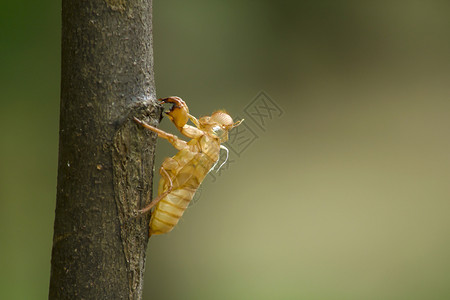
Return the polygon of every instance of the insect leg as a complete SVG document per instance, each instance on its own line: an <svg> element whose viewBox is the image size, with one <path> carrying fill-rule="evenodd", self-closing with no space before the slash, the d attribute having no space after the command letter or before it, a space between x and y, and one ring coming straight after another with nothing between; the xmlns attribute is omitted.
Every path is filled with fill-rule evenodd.
<svg viewBox="0 0 450 300"><path fill-rule="evenodd" d="M193 116L189 114L189 110L185 102L181 98L177 97L170 97L168 98L160 99L161 102L166 103L172 103L173 105L170 111L166 112L167 116L182 134L192 139L201 137L205 133L199 129L200 125L197 119ZM196 127L191 126L187 124L189 118Z"/></svg>
<svg viewBox="0 0 450 300"><path fill-rule="evenodd" d="M159 137L166 139L178 150L181 150L187 147L187 142L179 139L178 137L172 134L166 132L150 125L134 117L134 121L142 126L147 129L157 133Z"/></svg>
<svg viewBox="0 0 450 300"><path fill-rule="evenodd" d="M192 123L198 128L200 127L200 124L198 120L195 116L193 116L190 114L188 114L188 116Z"/></svg>
<svg viewBox="0 0 450 300"><path fill-rule="evenodd" d="M201 137L204 133L203 131L195 127L189 125L185 125L180 129L179 129L182 134L189 138L194 139Z"/></svg>
<svg viewBox="0 0 450 300"><path fill-rule="evenodd" d="M177 97L170 97L168 98L161 99L159 100L163 103L171 103L173 104L171 109L167 112L165 112L169 118L175 125L180 131L183 126L185 126L189 119L188 114L189 116L189 110L186 104L181 98Z"/></svg>
<svg viewBox="0 0 450 300"><path fill-rule="evenodd" d="M144 208L138 211L138 212L142 214L146 213L151 210L151 208L155 206L158 202L168 195L172 190L173 188L173 184L171 179L169 175L166 170L162 167L160 169L160 174L165 177L168 183L169 181L169 186L167 190L161 194L159 195L154 199Z"/></svg>

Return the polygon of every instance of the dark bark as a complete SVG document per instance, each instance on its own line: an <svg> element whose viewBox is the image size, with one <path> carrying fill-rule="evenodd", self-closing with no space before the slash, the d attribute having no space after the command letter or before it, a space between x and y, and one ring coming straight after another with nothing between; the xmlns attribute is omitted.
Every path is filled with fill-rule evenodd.
<svg viewBox="0 0 450 300"><path fill-rule="evenodd" d="M150 201L152 189L153 163L156 136L142 129L131 120L135 116L157 126L162 111L155 101L152 48L152 15L151 0L62 0L62 59L59 156L57 194L51 267L49 299L141 299L142 292L145 252L148 240L148 227L149 215L139 216L136 211Z"/></svg>

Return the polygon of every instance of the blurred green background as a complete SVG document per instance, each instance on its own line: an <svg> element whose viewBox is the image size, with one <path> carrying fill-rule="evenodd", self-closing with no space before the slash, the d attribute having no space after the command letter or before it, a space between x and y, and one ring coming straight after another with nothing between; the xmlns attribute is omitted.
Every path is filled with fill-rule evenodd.
<svg viewBox="0 0 450 300"><path fill-rule="evenodd" d="M201 116L221 107L246 119L245 123L258 137L238 156L231 152L232 163L212 180L207 178L196 200L172 233L152 238L149 245L144 299L450 299L450 17L450 2L440 1L196 1L154 0L154 49L157 92L159 97L178 95L187 100L192 114ZM55 199L58 137L60 64L60 1L11 1L3 3L0 13L0 106L0 243L0 299L44 299L48 293ZM265 119L263 129L245 115L245 109L262 90L283 110L283 115ZM164 142L158 142L158 162L175 152ZM174 132L174 127L165 119L161 127Z"/></svg>

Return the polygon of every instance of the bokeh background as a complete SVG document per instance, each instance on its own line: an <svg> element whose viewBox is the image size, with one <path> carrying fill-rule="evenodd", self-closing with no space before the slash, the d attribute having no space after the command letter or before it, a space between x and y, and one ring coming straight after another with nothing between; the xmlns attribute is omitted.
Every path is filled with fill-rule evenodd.
<svg viewBox="0 0 450 300"><path fill-rule="evenodd" d="M232 152L229 165L205 181L195 202L172 233L152 238L148 250L145 299L450 299L450 293L450 17L450 3L443 1L210 1L154 0L154 45L157 92L160 97L179 95L187 101L193 114L200 116L222 107L246 120L245 125L257 136L239 156ZM0 12L0 129L0 299L44 299L48 293L55 199L58 136L60 63L60 1L9 1L2 4ZM244 113L262 91L283 111L266 119L262 128ZM165 142L158 142L158 162L175 152ZM165 130L174 131L167 120L161 125Z"/></svg>

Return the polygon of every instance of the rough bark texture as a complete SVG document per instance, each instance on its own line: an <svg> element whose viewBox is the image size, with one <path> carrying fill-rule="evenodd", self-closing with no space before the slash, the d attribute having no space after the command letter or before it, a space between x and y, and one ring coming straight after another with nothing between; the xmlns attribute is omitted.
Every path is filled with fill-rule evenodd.
<svg viewBox="0 0 450 300"><path fill-rule="evenodd" d="M153 125L158 125L162 111L155 101L152 48L151 0L62 0L62 64L59 155L57 194L49 299L141 299L148 231L149 215L137 216L136 211L150 201L153 170L153 161L156 137L134 123L131 117L136 116Z"/></svg>

